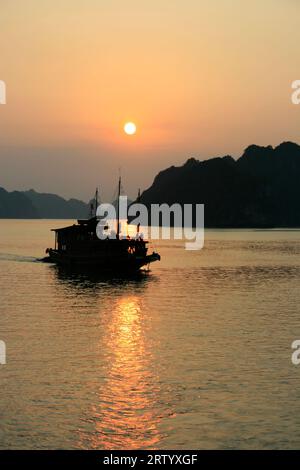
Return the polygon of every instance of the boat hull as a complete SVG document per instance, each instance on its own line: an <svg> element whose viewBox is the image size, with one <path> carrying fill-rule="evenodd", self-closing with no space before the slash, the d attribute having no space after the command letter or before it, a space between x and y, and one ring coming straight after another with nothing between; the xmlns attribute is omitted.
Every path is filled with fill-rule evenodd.
<svg viewBox="0 0 300 470"><path fill-rule="evenodd" d="M160 260L160 255L156 253L153 253L149 255L141 256L128 255L126 256L116 256L101 254L88 255L77 253L64 253L57 250L49 249L47 257L43 259L44 262L53 263L63 266L78 268L82 268L95 270L103 272L135 272L141 269L142 267L154 262Z"/></svg>

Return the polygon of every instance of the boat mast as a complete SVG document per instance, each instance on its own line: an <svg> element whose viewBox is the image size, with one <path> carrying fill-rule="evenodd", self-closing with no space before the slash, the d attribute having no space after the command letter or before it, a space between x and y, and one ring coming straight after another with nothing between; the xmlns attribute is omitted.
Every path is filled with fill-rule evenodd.
<svg viewBox="0 0 300 470"><path fill-rule="evenodd" d="M98 187L96 188L95 199L95 216L94 214L95 218L97 214L98 202Z"/></svg>
<svg viewBox="0 0 300 470"><path fill-rule="evenodd" d="M121 183L121 176L119 176L118 191L117 208L117 239L119 239L120 229L120 211L119 207L120 203Z"/></svg>
<svg viewBox="0 0 300 470"><path fill-rule="evenodd" d="M90 217L96 217L97 213L98 203L98 195L99 191L97 186L94 198L91 200L90 205Z"/></svg>
<svg viewBox="0 0 300 470"><path fill-rule="evenodd" d="M140 203L141 193L140 189L139 187L138 193L137 202ZM136 233L138 234L140 230L140 223L138 223L137 226L137 231Z"/></svg>

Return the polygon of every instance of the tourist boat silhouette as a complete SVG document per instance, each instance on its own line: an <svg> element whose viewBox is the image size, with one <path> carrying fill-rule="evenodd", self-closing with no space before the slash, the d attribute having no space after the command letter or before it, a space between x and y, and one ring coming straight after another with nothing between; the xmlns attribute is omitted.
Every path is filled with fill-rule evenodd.
<svg viewBox="0 0 300 470"><path fill-rule="evenodd" d="M139 270L143 267L160 260L160 255L155 252L148 254L148 241L144 240L141 233L139 235L139 225L135 237L122 237L120 231L120 204L121 178L119 178L117 205L117 209L116 232L100 239L97 234L97 229L99 221L96 215L98 204L98 191L96 191L94 212L93 216L88 219L78 220L77 223L63 228L52 229L55 234L55 247L46 249L47 257L43 261L71 267L95 269L101 272L135 272ZM105 224L103 228L105 231L108 227Z"/></svg>

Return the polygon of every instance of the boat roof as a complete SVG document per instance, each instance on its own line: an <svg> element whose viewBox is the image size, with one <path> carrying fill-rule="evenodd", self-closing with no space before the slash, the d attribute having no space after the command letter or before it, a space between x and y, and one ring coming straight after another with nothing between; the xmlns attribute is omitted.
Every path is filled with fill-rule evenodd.
<svg viewBox="0 0 300 470"><path fill-rule="evenodd" d="M98 222L98 219L95 217L88 219L79 219L77 220L77 224L75 224L65 227L55 229L51 229L51 231L58 232L68 231L73 230L77 230L89 228L95 228Z"/></svg>

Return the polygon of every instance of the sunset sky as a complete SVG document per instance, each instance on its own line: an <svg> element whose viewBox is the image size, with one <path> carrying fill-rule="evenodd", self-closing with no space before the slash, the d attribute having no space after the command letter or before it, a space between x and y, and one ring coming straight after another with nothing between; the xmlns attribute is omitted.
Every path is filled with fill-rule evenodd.
<svg viewBox="0 0 300 470"><path fill-rule="evenodd" d="M0 185L8 189L34 189L88 200L98 184L104 197L110 198L115 188L120 166L125 187L131 196L150 185L158 171L173 164L179 165L192 156L202 159L229 154L237 158L250 143L276 145L285 139L300 142L300 107L291 103L291 83L300 77L300 2L296 0L158 0L64 0L57 2L46 0L2 0L0 7L0 79L7 83L7 105L0 105ZM137 124L137 132L133 137L124 134L123 127L128 120Z"/></svg>

